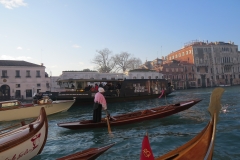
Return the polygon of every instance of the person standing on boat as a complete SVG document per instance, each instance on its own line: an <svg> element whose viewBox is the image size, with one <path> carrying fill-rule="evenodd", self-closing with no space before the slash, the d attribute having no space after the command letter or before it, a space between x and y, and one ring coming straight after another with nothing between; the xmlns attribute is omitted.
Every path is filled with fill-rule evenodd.
<svg viewBox="0 0 240 160"><path fill-rule="evenodd" d="M105 91L101 86L100 88L99 86L98 91L95 95L94 101L93 114L93 122L96 123L101 122L102 114L102 109L105 110L107 109L107 105L105 97L103 95Z"/></svg>

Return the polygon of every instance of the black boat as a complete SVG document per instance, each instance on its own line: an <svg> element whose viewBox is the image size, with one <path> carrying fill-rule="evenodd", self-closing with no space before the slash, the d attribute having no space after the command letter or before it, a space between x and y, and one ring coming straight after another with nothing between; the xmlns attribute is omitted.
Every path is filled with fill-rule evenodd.
<svg viewBox="0 0 240 160"><path fill-rule="evenodd" d="M75 104L89 104L93 103L94 96L98 91L93 89L96 83L99 87L101 83L105 91L104 95L108 103L115 102L122 102L140 100L153 98L164 97L168 95L172 92L172 88L170 83L165 79L127 79L113 80L81 79L68 79L66 80L59 80L58 83L60 86L64 84L71 87L65 87L64 91L58 92L43 92L43 95L48 96L53 100L71 100L75 97L76 99Z"/></svg>

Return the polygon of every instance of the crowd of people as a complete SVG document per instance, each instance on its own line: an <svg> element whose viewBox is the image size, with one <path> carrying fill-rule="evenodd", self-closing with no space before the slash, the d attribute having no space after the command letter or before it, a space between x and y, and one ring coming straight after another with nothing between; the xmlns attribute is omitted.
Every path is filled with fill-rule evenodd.
<svg viewBox="0 0 240 160"><path fill-rule="evenodd" d="M90 91L95 92L93 91L97 92L99 87L103 88L105 91L108 90L113 90L120 89L121 88L121 84L119 83L115 85L111 84L113 83L107 83L105 84L101 82L98 84L96 82L95 86L93 85L89 85L85 87L84 91Z"/></svg>

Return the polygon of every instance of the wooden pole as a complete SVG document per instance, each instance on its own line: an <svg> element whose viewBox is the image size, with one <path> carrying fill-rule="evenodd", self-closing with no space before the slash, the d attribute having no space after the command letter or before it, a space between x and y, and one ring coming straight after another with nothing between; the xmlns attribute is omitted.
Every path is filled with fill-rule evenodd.
<svg viewBox="0 0 240 160"><path fill-rule="evenodd" d="M108 127L108 131L110 135L112 133L111 130L109 119L107 110L105 110L106 112L106 118Z"/></svg>

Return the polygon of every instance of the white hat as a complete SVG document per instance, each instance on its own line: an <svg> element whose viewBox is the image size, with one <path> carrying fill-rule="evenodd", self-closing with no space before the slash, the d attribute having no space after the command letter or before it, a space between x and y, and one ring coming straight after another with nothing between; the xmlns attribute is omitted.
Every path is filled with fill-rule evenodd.
<svg viewBox="0 0 240 160"><path fill-rule="evenodd" d="M105 90L101 87L99 87L98 90L100 92L105 92Z"/></svg>

